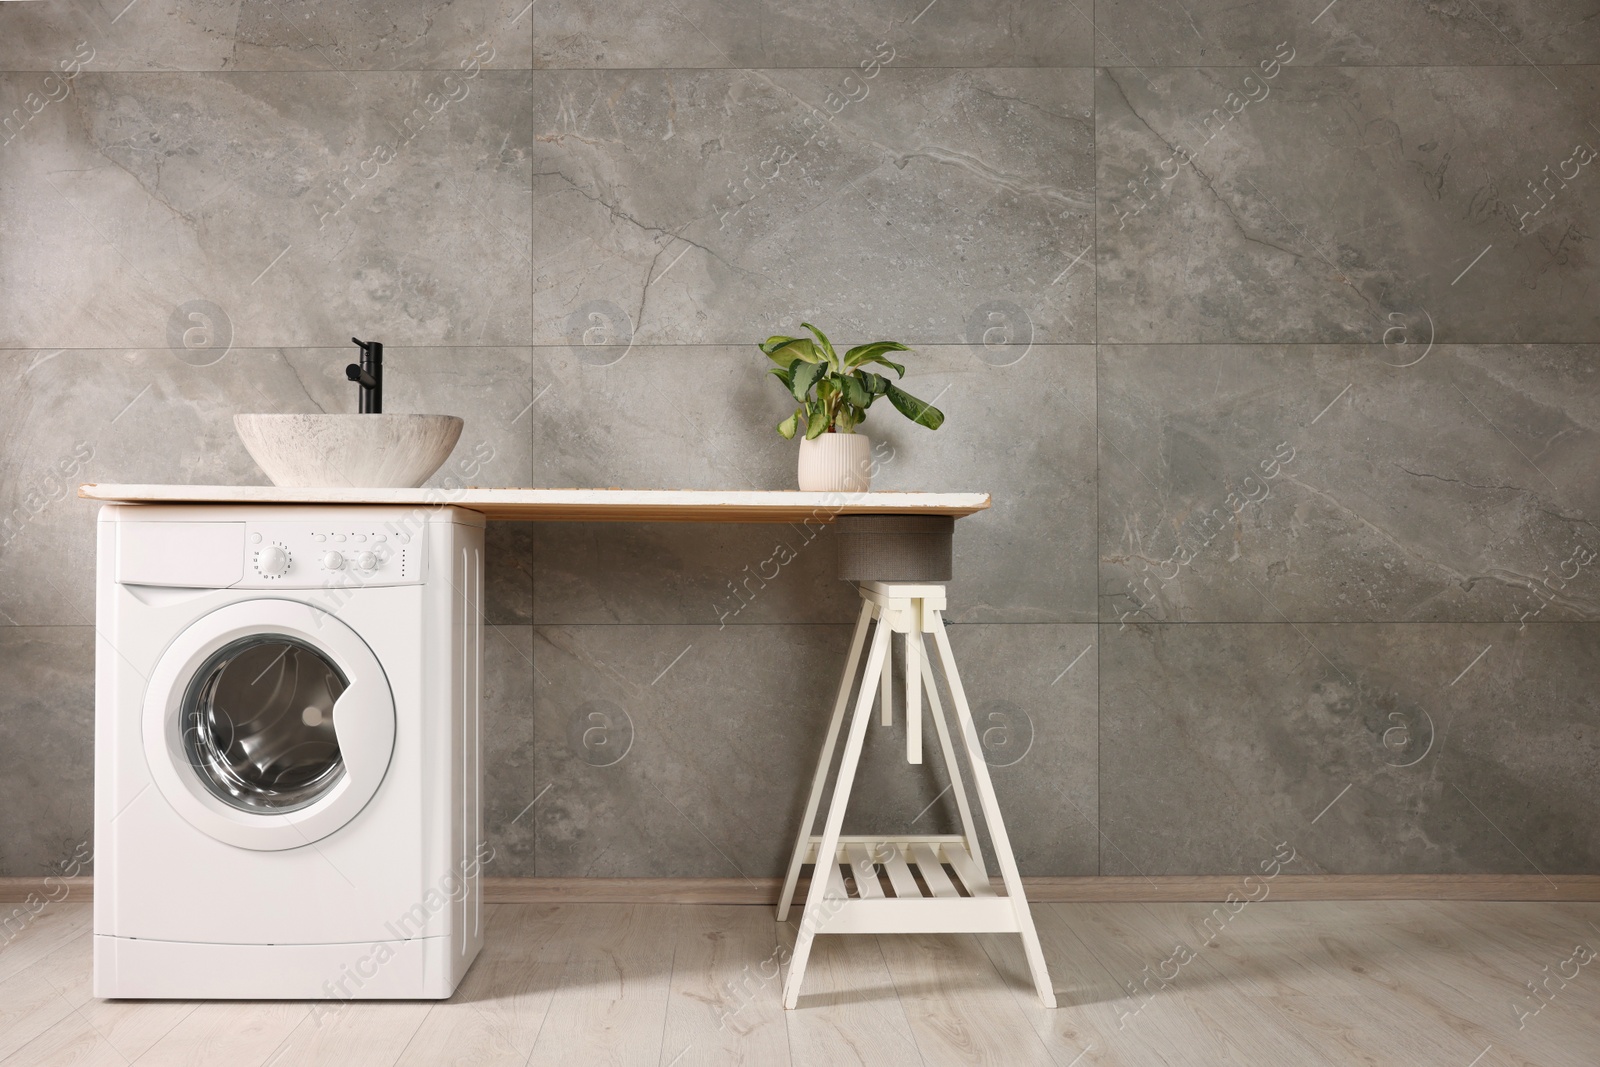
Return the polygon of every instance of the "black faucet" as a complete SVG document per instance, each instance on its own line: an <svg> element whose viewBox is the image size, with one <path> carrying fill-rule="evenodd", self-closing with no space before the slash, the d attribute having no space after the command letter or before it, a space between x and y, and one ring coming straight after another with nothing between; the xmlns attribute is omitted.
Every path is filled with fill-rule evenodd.
<svg viewBox="0 0 1600 1067"><path fill-rule="evenodd" d="M346 369L347 379L359 384L358 413L382 413L382 343L374 341L364 342L352 336L352 340L361 350L360 363L349 364Z"/></svg>

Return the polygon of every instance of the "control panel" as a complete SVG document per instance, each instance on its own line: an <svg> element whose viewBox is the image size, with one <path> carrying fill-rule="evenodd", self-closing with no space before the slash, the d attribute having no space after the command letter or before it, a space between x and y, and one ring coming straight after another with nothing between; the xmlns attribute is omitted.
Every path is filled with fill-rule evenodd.
<svg viewBox="0 0 1600 1067"><path fill-rule="evenodd" d="M244 524L244 576L239 586L309 588L336 586L384 586L418 584L423 581L425 526L407 530L393 523L252 521Z"/></svg>

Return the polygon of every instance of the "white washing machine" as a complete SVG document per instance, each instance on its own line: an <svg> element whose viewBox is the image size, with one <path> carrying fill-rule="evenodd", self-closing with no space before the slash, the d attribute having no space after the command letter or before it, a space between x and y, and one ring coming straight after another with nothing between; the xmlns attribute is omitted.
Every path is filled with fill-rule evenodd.
<svg viewBox="0 0 1600 1067"><path fill-rule="evenodd" d="M481 844L479 737L483 517L457 508L109 505L98 514L94 993L103 998L287 999L444 998L452 993L482 946L481 870L489 858Z"/></svg>

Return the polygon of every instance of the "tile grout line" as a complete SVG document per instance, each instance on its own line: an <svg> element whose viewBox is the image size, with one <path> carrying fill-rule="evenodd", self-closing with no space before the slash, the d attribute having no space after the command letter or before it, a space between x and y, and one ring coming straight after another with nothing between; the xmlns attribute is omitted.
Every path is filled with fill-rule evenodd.
<svg viewBox="0 0 1600 1067"><path fill-rule="evenodd" d="M1287 348L1370 349L1373 342L1350 340L1215 340L1194 342L1133 340L1099 341L1092 339L1084 341L1033 341L1033 349L1107 348L1128 349L1154 348L1217 349L1259 348L1279 350ZM541 342L511 341L490 344L446 343L386 345L386 351L523 350L558 352L571 351L569 342ZM34 353L52 350L63 354L126 353L130 351L162 351L169 346L159 343L120 346L39 344L0 346L0 353ZM1459 348L1563 348L1600 346L1599 338L1538 341L1511 339L1442 340L1437 343ZM749 349L750 341L709 340L690 342L665 342L635 341L632 349ZM331 342L324 344L234 344L229 352L270 352L344 351L339 345ZM910 341L915 349L969 349L965 341Z"/></svg>
<svg viewBox="0 0 1600 1067"><path fill-rule="evenodd" d="M1101 663L1104 645L1104 632L1099 609L1101 591L1100 560L1100 503L1101 475L1099 353L1098 291L1101 278L1098 256L1100 202L1098 180L1101 155L1103 149L1099 127L1098 90L1099 68L1091 74L1091 132L1093 147L1091 163L1094 211L1092 221L1094 250L1094 276L1091 293L1094 347L1090 356L1094 390L1093 437L1095 450L1094 519L1092 542L1091 572L1094 592L1093 611L1096 621L1096 699L1095 716L1096 738L1096 787L1094 792L1096 804L1096 875L1103 874L1105 838L1103 827L1102 785L1103 767L1102 724L1103 711ZM1091 20L1095 10L1091 5Z"/></svg>
<svg viewBox="0 0 1600 1067"><path fill-rule="evenodd" d="M326 76L396 74L457 74L459 66L435 67L419 66L391 68L369 67L286 68L224 68L125 69L98 67L81 72L93 76L222 76L243 75ZM484 67L481 73L498 75L688 73L769 71L791 72L854 72L857 68L850 63L799 66L761 64L686 66L548 66L534 67L506 66ZM1139 71L1143 68L1117 64L1102 64L1092 61L1077 63L1009 64L963 64L895 65L898 71L1051 71L1076 70ZM1350 71L1371 70L1533 70L1531 63L1474 63L1444 62L1401 64L1299 63L1293 69ZM1254 64L1238 62L1151 65L1150 70L1256 70ZM0 75L45 75L59 73L54 68L0 67ZM1541 65L1550 69L1577 70L1600 67L1597 62L1546 62Z"/></svg>
<svg viewBox="0 0 1600 1067"><path fill-rule="evenodd" d="M539 717L536 712L540 697L537 661L541 643L535 636L530 642L530 667L532 675L527 712L530 720L530 741L536 754L540 751ZM528 556L530 595L530 623L538 617L538 598L537 535L530 535L528 542ZM538 182L531 179L528 193L530 233L529 255L536 251L533 242L538 220ZM539 873L540 835L539 820L536 815L529 825L532 847L529 862L529 875L537 877ZM530 416L526 429L530 459L529 479L535 481L533 467L537 453L535 424L538 419ZM531 325L536 322L538 271L530 268L528 296ZM543 393L534 394L538 371L534 359L530 358L528 373L529 395L534 397L531 407ZM535 143L537 124L534 109L530 105L526 120L530 146ZM535 37L535 18L529 18L527 28L531 58ZM527 1063L531 1063L537 1044L537 1033L530 1047ZM546 1005L546 1018L553 999L553 995ZM530 779L536 784L537 776L530 773ZM541 1019L539 1033L543 1030L545 1019ZM545 788L553 784L553 778Z"/></svg>
<svg viewBox="0 0 1600 1067"><path fill-rule="evenodd" d="M1371 349L1373 342L1359 341L1093 341L1034 341L1036 349ZM497 344L453 344L447 341L436 344L389 344L388 352L448 352L459 349L469 352L499 352L510 349L538 352L571 352L570 341L538 342L508 341ZM1505 346L1521 349L1565 349L1600 346L1600 338L1562 341L1520 341L1510 338L1473 341L1441 341L1437 344L1464 349L1498 349ZM0 346L0 352L44 352L51 349L60 354L117 354L166 350L166 343L113 346L63 346L59 344L22 344L18 346ZM750 341L635 341L631 349L749 349ZM343 352L337 344L235 344L228 352ZM914 341L909 344L916 349L967 349L966 341Z"/></svg>

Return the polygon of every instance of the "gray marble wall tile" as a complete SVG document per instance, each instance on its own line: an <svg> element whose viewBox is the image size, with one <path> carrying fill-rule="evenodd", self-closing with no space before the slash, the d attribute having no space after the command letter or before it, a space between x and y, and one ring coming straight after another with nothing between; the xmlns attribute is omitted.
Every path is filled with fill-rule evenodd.
<svg viewBox="0 0 1600 1067"><path fill-rule="evenodd" d="M389 333L393 344L526 344L530 266L529 73L485 71L447 87L441 73L81 74L71 94L33 115L0 153L0 178L8 192L0 207L0 284L8 294L0 344L9 347L163 346L186 330L185 313L201 300L238 346L331 344L352 334ZM24 100L35 75L0 75L0 103Z"/></svg>
<svg viewBox="0 0 1600 1067"><path fill-rule="evenodd" d="M532 64L533 24L525 0L451 0L441 3L388 0L357 5L329 5L277 0L56 0L0 10L0 70L51 70L55 57L70 58L81 43L90 49L92 69L127 71L457 69L476 52L481 65L524 70Z"/></svg>
<svg viewBox="0 0 1600 1067"><path fill-rule="evenodd" d="M7 876L40 877L58 872L79 845L92 839L93 816L94 684L94 632L92 626L26 627L0 625L0 810L6 814L0 838L0 872Z"/></svg>
<svg viewBox="0 0 1600 1067"><path fill-rule="evenodd" d="M1280 840L1289 842L1311 871L1334 873L1574 872L1592 870L1600 859L1600 838L1587 815L1600 800L1586 767L1595 759L1596 685L1600 664L1594 624L1537 623L1520 630L1514 625L1102 625L1101 694L1101 874L1252 872Z"/></svg>
<svg viewBox="0 0 1600 1067"><path fill-rule="evenodd" d="M534 620L534 523L492 522L485 527L484 619L495 625L529 624Z"/></svg>
<svg viewBox="0 0 1600 1067"><path fill-rule="evenodd" d="M769 876L781 867L804 801L801 768L812 765L821 741L827 704L848 640L848 627L666 627L539 627L535 633L535 779L550 787L527 817L537 819L537 868L541 876Z"/></svg>
<svg viewBox="0 0 1600 1067"><path fill-rule="evenodd" d="M1094 575L1084 566L1093 537L1094 371L1087 346L927 346L907 356L907 389L943 409L948 421L936 432L911 425L886 404L875 405L864 427L882 458L874 489L980 491L993 495L993 509L958 522L951 617L959 621L1058 622L1092 620ZM611 485L633 488L794 488L798 444L779 437L772 428L793 409L756 347L636 346L624 349L538 350L534 375L534 484L545 486ZM656 622L843 622L853 617L858 601L850 587L836 580L832 538L804 525L692 527L661 525L555 524L534 530L540 623ZM768 565L781 542L796 558L786 566ZM1019 422L1049 427L1044 433L1019 436L1013 430ZM588 361L616 358L606 367Z"/></svg>
<svg viewBox="0 0 1600 1067"><path fill-rule="evenodd" d="M963 342L982 332L999 301L1038 343L1081 341L1092 336L1092 258L1079 258L1092 245L1091 78L1089 70L898 70L890 66L859 86L857 101L826 103L848 70L536 72L534 326L537 344L567 344L590 329L643 343L743 343L805 318L843 332L870 332L912 342Z"/></svg>
<svg viewBox="0 0 1600 1067"><path fill-rule="evenodd" d="M951 643L1019 867L1024 875L1055 876L1099 874L1100 778L1099 774L1098 627L1086 625L979 625L952 626ZM959 825L948 793L939 803L944 814L943 832L954 832ZM996 873L992 843L983 831L984 846L991 873ZM925 740L932 751L931 723L924 722Z"/></svg>
<svg viewBox="0 0 1600 1067"><path fill-rule="evenodd" d="M86 625L94 615L95 504L75 497L80 482L262 484L267 480L238 440L231 418L237 412L349 411L353 387L342 376L351 348L309 351L196 348L0 353L0 422L4 435L0 467L0 622L25 625ZM464 484L526 485L531 475L530 434L517 412L529 401L529 351L485 349L419 350L386 350L386 402L390 410L461 414L469 424L455 453L430 483L447 489ZM527 532L511 530L490 537L487 613L493 623L531 620L531 543Z"/></svg>
<svg viewBox="0 0 1600 1067"><path fill-rule="evenodd" d="M1292 5L1273 0L1183 0L1098 0L1095 7L1098 64L1113 66L1170 67L1252 64L1271 55L1281 41L1293 42L1297 63L1342 66L1505 65L1591 63L1600 60L1600 30L1594 19L1600 9L1590 0L1553 5L1530 0L1504 0L1498 3L1394 3L1387 0L1340 0L1325 4Z"/></svg>
<svg viewBox="0 0 1600 1067"><path fill-rule="evenodd" d="M1399 344L1387 346L1103 346L1100 350L1100 500L1101 608L1104 621L1496 621L1600 619L1599 496L1592 471L1600 445L1600 355L1589 346L1471 346Z"/></svg>
<svg viewBox="0 0 1600 1067"><path fill-rule="evenodd" d="M234 412L272 409L283 398L304 393L281 353L255 351L248 364L240 351L202 367L194 350L173 351L164 348L121 351L36 351L0 353L0 422L5 434L0 473L0 611L12 625L89 625L94 618L95 503L75 496L81 482L258 484L265 481L232 429Z"/></svg>
<svg viewBox="0 0 1600 1067"><path fill-rule="evenodd" d="M535 779L534 744L534 693L533 630L530 626L498 625L487 628L485 635L480 754L483 762L483 822L486 839L495 850L494 866L485 873L497 877L534 877L535 819L531 808L539 787Z"/></svg>
<svg viewBox="0 0 1600 1067"><path fill-rule="evenodd" d="M536 7L535 65L554 68L594 68L841 67L867 60L882 41L890 46L893 65L921 67L948 66L1088 66L1092 61L1092 0L1013 0L1002 5L973 0L854 3L831 0L750 3L739 0L696 0L662 6L637 0L596 5L568 0L548 0Z"/></svg>
<svg viewBox="0 0 1600 1067"><path fill-rule="evenodd" d="M1098 339L1108 342L1306 341L1378 343L1396 326L1447 342L1595 341L1600 338L1600 273L1580 248L1600 206L1600 181L1586 162L1598 134L1584 120L1598 102L1594 68L1299 69L1280 65L1271 80L1243 68L1165 69L1147 78L1128 68L1097 71L1099 208ZM1531 182L1550 181L1537 196Z"/></svg>
<svg viewBox="0 0 1600 1067"><path fill-rule="evenodd" d="M542 797L529 816L538 816L538 869L540 876L781 876L798 827L847 647L849 627L784 626L700 627L581 626L539 628L536 633L536 760ZM1029 873L1082 873L1094 868L1094 654L1072 661L1094 639L1091 626L962 626L951 635L971 701L993 750L994 776L1017 852ZM903 711L893 728L871 727L847 832L943 832L956 824L930 722L925 728L929 756L921 766L906 765ZM1064 797L1079 808L1078 816L1038 819L1025 814L1041 803L1061 804Z"/></svg>

